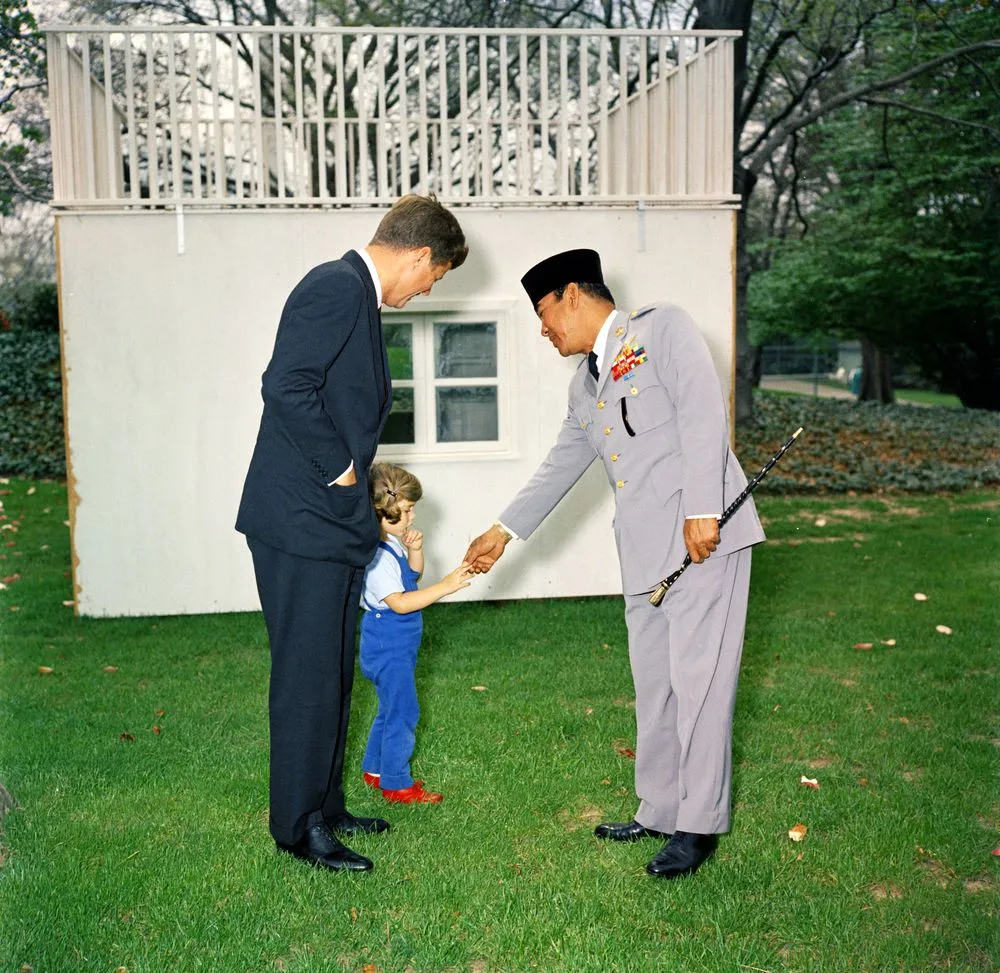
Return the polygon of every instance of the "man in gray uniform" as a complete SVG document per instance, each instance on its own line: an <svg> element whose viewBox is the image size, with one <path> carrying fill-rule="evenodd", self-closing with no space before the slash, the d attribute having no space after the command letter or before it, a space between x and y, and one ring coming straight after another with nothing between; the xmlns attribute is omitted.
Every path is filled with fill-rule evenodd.
<svg viewBox="0 0 1000 973"><path fill-rule="evenodd" d="M594 831L599 838L627 842L649 837L669 839L646 867L651 876L674 878L693 873L715 851L717 836L730 828L731 728L749 592L751 546L765 539L752 500L747 501L719 533L718 517L748 483L729 445L727 410L707 345L690 316L678 306L656 303L629 314L615 309L596 251L583 249L556 254L530 269L521 281L541 321L541 332L562 356L586 354L570 383L568 412L556 442L541 466L489 530L473 541L464 559L480 572L488 571L512 537L528 538L596 458L602 460L616 500L614 526L620 562L636 702L636 791L641 803L631 823L603 823ZM657 608L649 603L649 593L682 562L686 552L694 562Z"/></svg>

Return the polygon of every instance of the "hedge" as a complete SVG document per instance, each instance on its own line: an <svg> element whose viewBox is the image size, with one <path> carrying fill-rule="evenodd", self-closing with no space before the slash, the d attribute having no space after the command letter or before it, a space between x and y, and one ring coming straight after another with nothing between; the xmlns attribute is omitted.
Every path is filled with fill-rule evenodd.
<svg viewBox="0 0 1000 973"><path fill-rule="evenodd" d="M59 334L50 332L20 330L0 333L0 473L39 479L60 479L65 477L65 465Z"/></svg>
<svg viewBox="0 0 1000 973"><path fill-rule="evenodd" d="M784 441L801 425L805 431L759 487L774 493L931 492L1000 485L1000 414L984 410L846 401L759 391L755 393L755 424L737 431L737 452L747 473L756 473Z"/></svg>

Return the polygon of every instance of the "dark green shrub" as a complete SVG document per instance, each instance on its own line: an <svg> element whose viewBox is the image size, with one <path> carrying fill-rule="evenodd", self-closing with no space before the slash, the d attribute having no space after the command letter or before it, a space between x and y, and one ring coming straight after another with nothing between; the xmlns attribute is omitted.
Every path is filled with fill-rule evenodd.
<svg viewBox="0 0 1000 973"><path fill-rule="evenodd" d="M37 478L61 478L65 476L64 440L59 335L51 332L27 330L0 331L0 474Z"/></svg>

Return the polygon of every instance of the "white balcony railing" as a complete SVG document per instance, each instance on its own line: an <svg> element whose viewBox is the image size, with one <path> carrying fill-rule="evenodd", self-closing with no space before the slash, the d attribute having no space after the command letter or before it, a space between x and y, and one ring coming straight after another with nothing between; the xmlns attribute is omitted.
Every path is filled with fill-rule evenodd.
<svg viewBox="0 0 1000 973"><path fill-rule="evenodd" d="M435 30L378 28L122 27L46 27L56 208L121 208L369 205L417 190L459 203L611 202L645 200L651 203L732 203L732 32Z"/></svg>

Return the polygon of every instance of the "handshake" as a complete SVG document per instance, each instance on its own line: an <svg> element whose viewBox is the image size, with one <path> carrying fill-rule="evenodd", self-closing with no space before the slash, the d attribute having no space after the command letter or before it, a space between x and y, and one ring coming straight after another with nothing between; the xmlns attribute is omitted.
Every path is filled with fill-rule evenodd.
<svg viewBox="0 0 1000 973"><path fill-rule="evenodd" d="M514 536L498 523L496 523L485 532L471 542L462 563L476 574L483 574L488 572L504 552L506 545Z"/></svg>

